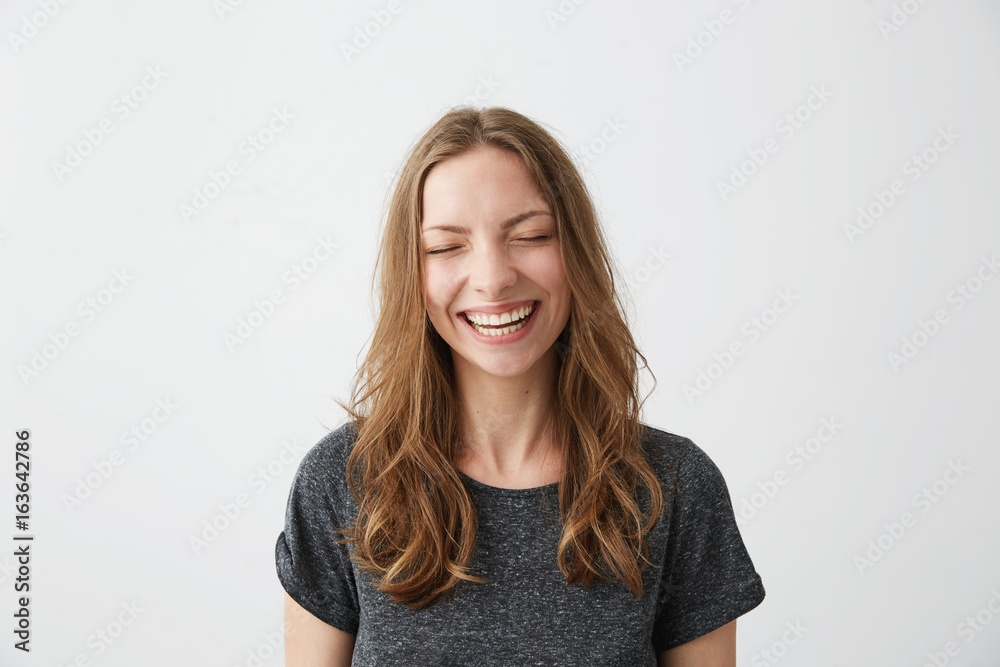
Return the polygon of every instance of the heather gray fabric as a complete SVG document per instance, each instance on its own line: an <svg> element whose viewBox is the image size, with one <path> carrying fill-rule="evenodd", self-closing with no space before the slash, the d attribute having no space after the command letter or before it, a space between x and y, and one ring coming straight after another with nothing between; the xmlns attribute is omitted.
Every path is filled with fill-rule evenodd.
<svg viewBox="0 0 1000 667"><path fill-rule="evenodd" d="M415 611L394 603L371 585L371 576L351 564L346 545L336 545L326 528L356 517L356 506L346 484L346 462L355 434L348 422L324 437L303 457L290 489L284 529L276 539L276 571L283 587L303 608L332 626L357 635L352 665L599 665L603 667L656 666L656 653L700 637L758 606L766 593L738 531L728 488L721 473L707 454L689 439L652 428L644 446L651 464L670 493L670 474L656 454L662 455L676 471L680 491L672 512L647 535L651 561L664 567L643 570L643 597L639 600L619 581L596 581L590 589L567 584L556 559L560 522L556 484L532 489L499 489L461 475L476 505L479 524L472 572L489 580L486 585L460 581L456 597Z"/></svg>

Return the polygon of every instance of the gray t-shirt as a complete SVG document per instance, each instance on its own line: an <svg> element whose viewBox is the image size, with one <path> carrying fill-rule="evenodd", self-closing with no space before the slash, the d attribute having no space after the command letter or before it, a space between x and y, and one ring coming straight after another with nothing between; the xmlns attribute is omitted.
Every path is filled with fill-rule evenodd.
<svg viewBox="0 0 1000 667"><path fill-rule="evenodd" d="M673 487L667 470L654 452L661 454L676 471L679 490L668 517L647 534L650 561L663 567L642 570L643 594L640 600L620 581L597 580L589 589L566 581L556 562L561 523L558 506L558 483L531 489L505 489L489 486L460 473L473 499L479 522L472 572L489 580L486 585L460 580L456 596L415 611L396 603L371 584L371 576L350 562L346 545L337 544L329 526L347 527L358 511L347 486L346 461L354 441L351 423L345 423L320 440L302 459L289 494L284 528L276 542L277 575L284 589L301 606L322 621L356 636L352 665L548 665L655 666L657 653L705 635L760 605L766 594L740 535L727 485L720 471L704 451L687 438L651 428L643 446L668 495Z"/></svg>

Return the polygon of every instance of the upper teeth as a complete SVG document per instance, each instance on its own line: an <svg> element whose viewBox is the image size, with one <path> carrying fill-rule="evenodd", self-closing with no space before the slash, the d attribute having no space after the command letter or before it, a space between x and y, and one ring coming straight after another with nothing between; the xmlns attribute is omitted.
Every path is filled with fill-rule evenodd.
<svg viewBox="0 0 1000 667"><path fill-rule="evenodd" d="M533 312L534 304L530 304L524 307L500 314L481 315L470 313L465 313L466 317L473 322L480 325L500 325L505 324L525 318Z"/></svg>

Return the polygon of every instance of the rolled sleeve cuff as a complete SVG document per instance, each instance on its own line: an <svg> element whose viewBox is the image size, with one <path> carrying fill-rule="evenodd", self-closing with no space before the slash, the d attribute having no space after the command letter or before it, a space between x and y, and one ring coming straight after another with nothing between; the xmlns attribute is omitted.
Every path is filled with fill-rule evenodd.
<svg viewBox="0 0 1000 667"><path fill-rule="evenodd" d="M759 574L741 584L720 592L711 598L703 598L697 601L675 600L678 610L670 619L663 633L654 641L654 647L657 652L661 652L696 639L725 625L759 606L765 597L765 590Z"/></svg>
<svg viewBox="0 0 1000 667"><path fill-rule="evenodd" d="M315 617L338 629L356 635L359 627L359 616L357 612L326 596L318 589L305 580L294 571L292 564L292 555L282 531L277 540L275 551L277 574L282 587L294 601Z"/></svg>

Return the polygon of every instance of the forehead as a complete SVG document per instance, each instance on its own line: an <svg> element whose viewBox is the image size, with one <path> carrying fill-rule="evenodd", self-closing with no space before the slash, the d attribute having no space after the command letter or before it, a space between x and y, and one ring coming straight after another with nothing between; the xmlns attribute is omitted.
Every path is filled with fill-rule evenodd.
<svg viewBox="0 0 1000 667"><path fill-rule="evenodd" d="M530 172L518 156L508 151L491 147L481 147L443 161L432 168L426 177L423 185L421 218L422 228L437 224L491 221L498 216L509 217L528 210L549 209Z"/></svg>

